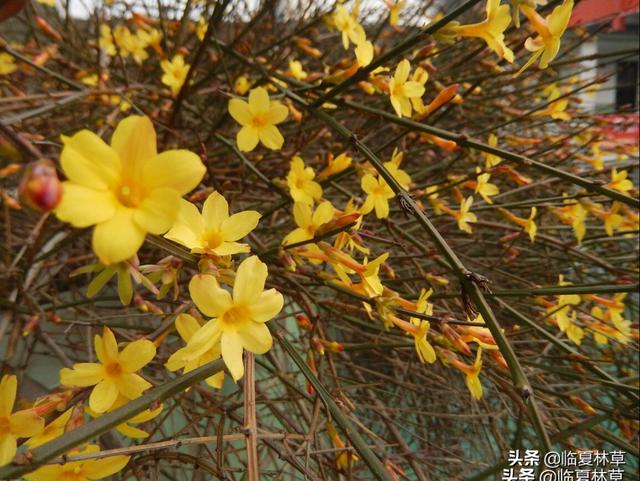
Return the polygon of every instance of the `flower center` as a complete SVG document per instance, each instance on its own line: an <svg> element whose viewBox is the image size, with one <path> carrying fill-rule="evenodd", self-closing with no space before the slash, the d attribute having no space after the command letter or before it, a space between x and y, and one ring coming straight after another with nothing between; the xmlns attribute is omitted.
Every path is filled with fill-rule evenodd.
<svg viewBox="0 0 640 481"><path fill-rule="evenodd" d="M106 365L105 368L107 376L112 378L116 378L120 376L122 372L122 368L118 362L113 362Z"/></svg>
<svg viewBox="0 0 640 481"><path fill-rule="evenodd" d="M214 249L220 246L224 242L224 238L220 232L216 230L209 230L204 233L204 241L206 249Z"/></svg>
<svg viewBox="0 0 640 481"><path fill-rule="evenodd" d="M249 318L249 310L246 306L242 305L234 305L223 314L222 319L225 323L232 324L238 324L243 322Z"/></svg>
<svg viewBox="0 0 640 481"><path fill-rule="evenodd" d="M268 124L268 121L265 114L257 114L252 117L252 125L255 127L263 127Z"/></svg>
<svg viewBox="0 0 640 481"><path fill-rule="evenodd" d="M0 418L0 435L10 433L10 422L8 417L4 416Z"/></svg>
<svg viewBox="0 0 640 481"><path fill-rule="evenodd" d="M115 194L119 202L126 207L135 208L139 206L143 200L144 196L141 188L137 185L133 183L126 183L128 184L123 184L116 188Z"/></svg>

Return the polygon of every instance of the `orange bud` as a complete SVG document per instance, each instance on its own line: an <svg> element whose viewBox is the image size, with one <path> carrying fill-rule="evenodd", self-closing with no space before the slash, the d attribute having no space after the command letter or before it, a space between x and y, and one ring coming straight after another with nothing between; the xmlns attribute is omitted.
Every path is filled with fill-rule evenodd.
<svg viewBox="0 0 640 481"><path fill-rule="evenodd" d="M26 337L27 336L36 328L39 323L40 319L40 315L36 314L36 315L31 316L28 321L27 321L23 330L22 335Z"/></svg>
<svg viewBox="0 0 640 481"><path fill-rule="evenodd" d="M593 407L580 397L576 396L570 396L570 399L574 405L584 413L588 415L593 416L597 414L597 411Z"/></svg>
<svg viewBox="0 0 640 481"><path fill-rule="evenodd" d="M63 42L63 39L59 32L54 29L46 20L39 16L35 16L35 22L39 29L41 30L50 37L55 40L59 42Z"/></svg>
<svg viewBox="0 0 640 481"><path fill-rule="evenodd" d="M0 178L7 177L21 170L21 165L16 163L13 163L0 170Z"/></svg>
<svg viewBox="0 0 640 481"><path fill-rule="evenodd" d="M32 208L45 212L53 210L59 203L62 198L63 192L62 186L59 180L54 165L50 160L43 159L31 163L27 166L22 178L19 189L20 197Z"/></svg>
<svg viewBox="0 0 640 481"><path fill-rule="evenodd" d="M450 101L456 97L457 92L458 88L458 84L453 84L446 87L441 91L438 94L434 100L425 107L425 111L420 115L421 119L429 115L442 106Z"/></svg>
<svg viewBox="0 0 640 481"><path fill-rule="evenodd" d="M300 313L295 316L297 323L300 328L308 331L312 330L313 326L309 318L304 314Z"/></svg>

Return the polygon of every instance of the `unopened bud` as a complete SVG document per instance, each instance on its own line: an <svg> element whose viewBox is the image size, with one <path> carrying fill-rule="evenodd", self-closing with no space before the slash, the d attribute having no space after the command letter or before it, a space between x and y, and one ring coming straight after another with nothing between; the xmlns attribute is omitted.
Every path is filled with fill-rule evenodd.
<svg viewBox="0 0 640 481"><path fill-rule="evenodd" d="M44 159L30 163L25 170L20 184L19 191L21 198L32 208L45 212L51 211L58 205L62 198L63 190L54 166L51 161Z"/></svg>

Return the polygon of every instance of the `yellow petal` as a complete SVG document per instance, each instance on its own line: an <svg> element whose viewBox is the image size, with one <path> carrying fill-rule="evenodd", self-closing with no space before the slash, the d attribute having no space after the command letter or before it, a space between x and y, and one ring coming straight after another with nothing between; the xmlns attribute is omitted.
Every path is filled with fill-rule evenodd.
<svg viewBox="0 0 640 481"><path fill-rule="evenodd" d="M276 150L281 149L284 142L284 138L279 131L278 128L273 125L266 125L258 130L259 138L263 145L268 148L272 150Z"/></svg>
<svg viewBox="0 0 640 481"><path fill-rule="evenodd" d="M76 363L73 369L65 368L60 370L60 383L67 386L88 387L99 383L103 378L103 368L100 364L94 363Z"/></svg>
<svg viewBox="0 0 640 481"><path fill-rule="evenodd" d="M233 215L224 221L221 226L221 230L226 241L235 241L244 237L252 231L257 225L261 216L257 211L244 211Z"/></svg>
<svg viewBox="0 0 640 481"><path fill-rule="evenodd" d="M243 348L256 354L263 354L269 350L272 346L273 340L268 328L265 323L247 323L238 330L238 334L241 340Z"/></svg>
<svg viewBox="0 0 640 481"><path fill-rule="evenodd" d="M305 229L312 224L312 213L311 209L307 203L303 202L295 202L293 208L293 216L296 223L301 228Z"/></svg>
<svg viewBox="0 0 640 481"><path fill-rule="evenodd" d="M262 87L258 87L251 90L249 96L249 108L253 116L267 113L269 111L270 103L269 96L266 90Z"/></svg>
<svg viewBox="0 0 640 481"><path fill-rule="evenodd" d="M18 411L11 415L9 419L11 432L17 437L31 437L40 434L44 428L44 419L37 415L34 411L24 410L22 411Z"/></svg>
<svg viewBox="0 0 640 481"><path fill-rule="evenodd" d="M96 480L104 478L120 471L124 468L129 461L130 456L114 456L101 459L95 459L87 461L83 465L86 476L92 480Z"/></svg>
<svg viewBox="0 0 640 481"><path fill-rule="evenodd" d="M156 147L156 134L151 120L145 116L130 116L119 122L113 134L111 141L111 146L118 154L122 163L123 168L137 176L142 172L142 168L145 163L155 158L157 154Z"/></svg>
<svg viewBox="0 0 640 481"><path fill-rule="evenodd" d="M274 289L270 289L261 293L257 300L249 305L252 319L257 322L265 322L276 316L282 309L284 302L282 294Z"/></svg>
<svg viewBox="0 0 640 481"><path fill-rule="evenodd" d="M145 339L141 339L132 342L125 347L123 351L119 355L119 362L125 372L135 372L141 369L153 359L156 353L156 348L153 342Z"/></svg>
<svg viewBox="0 0 640 481"><path fill-rule="evenodd" d="M194 153L187 150L170 150L161 153L154 158L145 163L142 173L145 188L150 190L164 187L174 189L180 196L184 195L194 189L201 181L206 171L206 169L199 156Z"/></svg>
<svg viewBox="0 0 640 481"><path fill-rule="evenodd" d="M229 218L229 208L226 199L218 192L214 192L210 194L204 203L202 211L202 217L204 221L205 228L219 231L223 222Z"/></svg>
<svg viewBox="0 0 640 481"><path fill-rule="evenodd" d="M326 223L331 221L334 216L335 210L333 206L330 201L325 201L320 204L316 209L312 217L312 221L314 226L319 226Z"/></svg>
<svg viewBox="0 0 640 481"><path fill-rule="evenodd" d="M0 436L0 466L4 466L12 461L16 453L17 449L17 443L15 437L9 433L5 433Z"/></svg>
<svg viewBox="0 0 640 481"><path fill-rule="evenodd" d="M135 439L142 439L146 438L150 435L145 431L136 427L124 423L117 426L115 429L123 435Z"/></svg>
<svg viewBox="0 0 640 481"><path fill-rule="evenodd" d="M378 182L373 174L365 174L361 180L361 188L365 193L370 194L378 187Z"/></svg>
<svg viewBox="0 0 640 481"><path fill-rule="evenodd" d="M262 293L268 273L267 266L256 256L251 256L243 261L238 267L233 288L233 297L234 303L249 305L257 299Z"/></svg>
<svg viewBox="0 0 640 481"><path fill-rule="evenodd" d="M402 84L407 80L409 74L410 68L410 64L408 60L404 59L398 64L394 76L395 83Z"/></svg>
<svg viewBox="0 0 640 481"><path fill-rule="evenodd" d="M23 475L24 479L28 481L58 481L62 478L64 471L63 465L47 465L49 466L44 466L30 473Z"/></svg>
<svg viewBox="0 0 640 481"><path fill-rule="evenodd" d="M187 361L191 361L201 356L211 349L219 342L221 333L220 326L220 322L216 319L212 319L206 323L192 336L187 345L183 350L182 359Z"/></svg>
<svg viewBox="0 0 640 481"><path fill-rule="evenodd" d="M249 152L255 149L260 139L258 134L258 130L254 127L250 126L243 126L237 134L236 140L237 144L239 150L243 152Z"/></svg>
<svg viewBox="0 0 640 481"><path fill-rule="evenodd" d="M221 256L225 256L237 254L242 253L246 253L250 252L250 247L246 244L239 243L235 242L224 242L219 246L212 250L216 255Z"/></svg>
<svg viewBox="0 0 640 481"><path fill-rule="evenodd" d="M289 112L287 107L278 101L273 101L270 106L267 117L268 122L275 125L284 121L287 117Z"/></svg>
<svg viewBox="0 0 640 481"><path fill-rule="evenodd" d="M199 322L192 316L188 314L183 313L178 315L175 322L175 326L181 338L187 343L195 333L201 326Z"/></svg>
<svg viewBox="0 0 640 481"><path fill-rule="evenodd" d="M60 220L71 223L75 227L87 227L110 219L114 215L116 207L116 200L111 191L105 190L96 190L66 181L62 183L63 191L63 196L60 203L55 210L55 214Z"/></svg>
<svg viewBox="0 0 640 481"><path fill-rule="evenodd" d="M221 389L224 383L224 371L216 373L216 374L205 379L206 384L212 387L217 389Z"/></svg>
<svg viewBox="0 0 640 481"><path fill-rule="evenodd" d="M235 332L223 332L221 340L221 347L222 357L234 381L240 380L244 373L242 340L239 334Z"/></svg>
<svg viewBox="0 0 640 481"><path fill-rule="evenodd" d="M83 130L70 137L62 137L64 145L60 158L62 168L66 176L74 183L98 190L102 190L114 185L119 178L120 166L120 160L117 153L95 134L87 130Z"/></svg>
<svg viewBox="0 0 640 481"><path fill-rule="evenodd" d="M565 0L562 5L556 7L547 19L549 30L553 36L558 37L563 34L571 17L572 9L574 4L573 0Z"/></svg>
<svg viewBox="0 0 640 481"><path fill-rule="evenodd" d="M103 364L109 364L107 363L117 362L118 358L118 347L116 339L114 334L112 330L107 327L103 328L102 343L102 351L103 357L99 358ZM95 342L98 341L98 336L96 336ZM96 347L100 344L96 342Z"/></svg>
<svg viewBox="0 0 640 481"><path fill-rule="evenodd" d="M92 242L94 252L103 264L108 265L126 260L134 255L143 243L146 233L134 222L133 218L134 210L126 208L118 208L115 214L110 220L96 225L93 233Z"/></svg>
<svg viewBox="0 0 640 481"><path fill-rule="evenodd" d="M231 115L239 124L244 125L251 125L252 121L252 116L250 111L249 106L245 101L238 99L232 99L229 101L228 110Z"/></svg>
<svg viewBox="0 0 640 481"><path fill-rule="evenodd" d="M0 383L0 416L4 417L10 415L14 406L17 389L17 378L13 375L4 375Z"/></svg>
<svg viewBox="0 0 640 481"><path fill-rule="evenodd" d="M154 234L164 234L173 224L179 211L180 201L180 196L177 191L170 188L156 188L147 195L140 206L134 210L133 218L135 222L141 230Z"/></svg>
<svg viewBox="0 0 640 481"><path fill-rule="evenodd" d="M163 236L166 238L183 245L191 249L204 247L200 237L204 229L204 222L196 206L181 198L179 212L177 221L169 231Z"/></svg>
<svg viewBox="0 0 640 481"><path fill-rule="evenodd" d="M284 245L294 244L300 242L312 239L313 235L309 233L306 229L297 228L285 236L283 240Z"/></svg>
<svg viewBox="0 0 640 481"><path fill-rule="evenodd" d="M189 284L189 290L191 298L202 313L208 316L215 318L222 316L225 311L229 309L232 303L230 294L225 290L220 287L215 277L208 275L196 275L191 280Z"/></svg>
<svg viewBox="0 0 640 481"><path fill-rule="evenodd" d="M114 382L103 380L94 387L90 395L89 402L89 406L95 413L105 413L114 403L118 395L118 390Z"/></svg>
<svg viewBox="0 0 640 481"><path fill-rule="evenodd" d="M134 399L140 397L144 391L150 388L151 384L137 374L129 373L124 373L117 379L116 386L117 392L129 399Z"/></svg>

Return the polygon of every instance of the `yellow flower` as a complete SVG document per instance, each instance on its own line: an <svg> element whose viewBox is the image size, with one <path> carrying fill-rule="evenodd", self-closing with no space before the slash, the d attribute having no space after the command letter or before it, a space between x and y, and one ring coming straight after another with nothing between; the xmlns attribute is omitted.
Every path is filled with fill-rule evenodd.
<svg viewBox="0 0 640 481"><path fill-rule="evenodd" d="M554 119L561 120L570 120L571 118L570 114L565 111L569 104L569 100L567 97L557 100L561 94L558 91L553 93L548 97L548 101L551 102L546 108L537 111L532 114L534 116L549 116Z"/></svg>
<svg viewBox="0 0 640 481"><path fill-rule="evenodd" d="M328 201L324 201L312 212L310 207L306 203L296 202L293 207L293 213L294 219L298 227L287 235L283 240L283 244L291 244L312 239L314 238L318 229L323 225L331 221L335 214L335 210L332 204Z"/></svg>
<svg viewBox="0 0 640 481"><path fill-rule="evenodd" d="M604 223L604 227L606 232L608 236L613 236L615 230L619 229L622 224L624 220L624 217L618 213L620 211L621 205L619 202L613 202L611 208L607 211L600 211L599 213Z"/></svg>
<svg viewBox="0 0 640 481"><path fill-rule="evenodd" d="M122 470L129 461L130 456L119 455L107 457L102 459L89 459L61 464L53 464L44 466L30 473L23 476L28 481L93 481L105 478L114 474ZM99 446L95 445L87 445L84 449L72 451L66 454L73 456L78 455L96 454L100 452Z"/></svg>
<svg viewBox="0 0 640 481"><path fill-rule="evenodd" d="M292 199L296 202L302 202L311 205L322 196L322 190L321 185L314 181L315 175L313 168L305 166L303 159L294 155L290 165L290 170L287 176L287 183Z"/></svg>
<svg viewBox="0 0 640 481"><path fill-rule="evenodd" d="M633 184L631 180L627 179L629 173L625 170L621 170L619 173L616 168L613 168L611 172L611 182L606 185L606 187L617 190L625 194L629 191L633 189Z"/></svg>
<svg viewBox="0 0 640 481"><path fill-rule="evenodd" d="M208 29L208 24L204 17L201 16L198 20L198 21L195 32L197 37L200 41L203 41L205 35Z"/></svg>
<svg viewBox="0 0 640 481"><path fill-rule="evenodd" d="M354 15L348 12L345 7L338 5L332 18L334 24L338 31L340 31L342 35L342 43L345 50L348 49L350 39L354 44L358 45L366 41L366 35L364 29L357 21Z"/></svg>
<svg viewBox="0 0 640 481"><path fill-rule="evenodd" d="M459 229L463 231L468 233L472 233L472 228L469 224L469 222L477 222L477 216L469 211L473 202L473 197L469 196L461 201L460 207L460 211L452 211L448 210L450 214L451 214L456 218Z"/></svg>
<svg viewBox="0 0 640 481"><path fill-rule="evenodd" d="M343 153L334 158L332 154L330 154L327 160L327 167L321 171L318 176L318 180L322 180L328 178L337 174L345 170L350 166L352 162L352 158L345 153Z"/></svg>
<svg viewBox="0 0 640 481"><path fill-rule="evenodd" d="M335 448L340 451L336 458L336 468L347 473L352 465L359 460L358 456L350 450L345 450L345 443L340 437L335 428L328 420L326 426L327 432Z"/></svg>
<svg viewBox="0 0 640 481"><path fill-rule="evenodd" d="M490 48L501 58L503 58L512 63L514 59L513 51L504 44L504 33L511 21L509 4L500 5L500 0L487 0L486 7L487 18L480 23L451 27L458 35L466 37L478 37L484 40Z"/></svg>
<svg viewBox="0 0 640 481"><path fill-rule="evenodd" d="M13 375L4 375L0 383L0 467L8 464L15 456L17 449L17 438L31 437L39 434L44 429L44 420L32 410L25 410L12 413L15 401L17 389L17 378Z"/></svg>
<svg viewBox="0 0 640 481"><path fill-rule="evenodd" d="M562 5L558 6L544 19L530 6L525 4L520 7L522 11L529 20L532 26L538 34L536 37L528 37L525 43L525 48L530 51L535 53L520 70L519 74L535 62L538 57L540 57L539 67L545 70L551 61L555 58L559 50L561 37L566 29L571 16L574 0L564 0Z"/></svg>
<svg viewBox="0 0 640 481"><path fill-rule="evenodd" d="M238 77L234 83L234 90L237 94L241 95L245 95L249 90L251 86L251 82L249 80L246 76L242 75L243 76Z"/></svg>
<svg viewBox="0 0 640 481"><path fill-rule="evenodd" d="M0 52L0 75L6 75L12 73L17 70L17 67L13 56L5 52Z"/></svg>
<svg viewBox="0 0 640 481"><path fill-rule="evenodd" d="M172 61L166 60L161 61L161 67L164 73L161 79L162 83L170 87L173 97L177 95L181 89L185 81L191 65L185 63L182 55L178 54L173 57Z"/></svg>
<svg viewBox="0 0 640 481"><path fill-rule="evenodd" d="M389 0L385 0L385 4L386 4L390 11L389 24L392 26L397 26L399 19L399 14L400 10L404 7L404 0L398 0L394 2Z"/></svg>
<svg viewBox="0 0 640 481"><path fill-rule="evenodd" d="M580 245L586 231L585 221L586 219L587 211L581 203L571 199L564 199L564 207L553 208L552 211L564 224L571 225L574 231L578 243Z"/></svg>
<svg viewBox="0 0 640 481"><path fill-rule="evenodd" d="M199 275L192 278L189 288L192 299L202 313L212 318L194 333L185 347L176 352L169 360L170 364L175 362L188 364L213 348L216 344L220 343L221 355L234 380L240 379L244 373L242 356L245 349L256 354L263 354L271 348L272 337L265 323L280 312L284 302L282 294L274 289L263 290L268 273L267 266L259 260L257 256L251 256L243 261L238 267L233 288L233 295L220 287L215 277L208 275Z"/></svg>
<svg viewBox="0 0 640 481"><path fill-rule="evenodd" d="M104 266L126 260L135 254L143 243L146 233L163 234L172 226L179 209L180 197L198 185L205 172L205 168L197 154L184 150L171 150L158 154L156 150L156 135L150 118L138 116L130 116L121 121L113 134L110 146L92 132L84 129L71 137L61 136L64 146L61 156L62 169L69 180L62 183L64 195L55 212L59 219L70 223L76 227L96 226L93 232L93 250Z"/></svg>
<svg viewBox="0 0 640 481"><path fill-rule="evenodd" d="M489 153L485 153L485 161L486 169L489 169L498 165L503 161L499 156ZM491 133L488 138L488 145L492 146L496 148L498 139L495 134Z"/></svg>
<svg viewBox="0 0 640 481"><path fill-rule="evenodd" d="M499 194L499 189L496 185L489 182L491 175L488 173L483 173L485 174L478 175L476 181L475 193L479 193L484 200L489 204L493 204L493 200L489 197ZM477 167L476 172L480 172L481 168Z"/></svg>
<svg viewBox="0 0 640 481"><path fill-rule="evenodd" d="M537 231L537 226L534 220L537 213L537 207L532 207L529 218L525 219L517 216L505 209L499 208L500 211L507 219L524 228L525 231L529 234L531 242L534 242Z"/></svg>
<svg viewBox="0 0 640 481"><path fill-rule="evenodd" d="M419 82L412 80L408 80L410 69L410 64L408 60L404 59L398 64L394 75L389 84L389 88L390 100L393 107L398 116L411 117L412 111L411 99L421 98L425 91L424 85Z"/></svg>
<svg viewBox="0 0 640 481"><path fill-rule="evenodd" d="M203 352L195 357L185 360L181 357L184 351L178 351L170 357L165 366L169 370L173 372L182 369L184 374L221 357L221 347L220 343L216 343L208 350ZM175 327L183 341L188 344L191 339L194 335L203 325L191 315L182 313L176 318ZM205 379L206 384L215 388L220 389L224 382L224 371L221 371Z"/></svg>
<svg viewBox="0 0 640 481"><path fill-rule="evenodd" d="M388 217L389 213L389 199L393 198L395 194L391 188L383 178L374 176L373 174L367 173L361 178L361 188L367 195L366 199L360 210L363 215L367 214L375 208L376 217L380 219Z"/></svg>
<svg viewBox="0 0 640 481"><path fill-rule="evenodd" d="M242 127L237 135L237 143L239 150L246 152L252 151L257 145L259 141L266 147L272 150L279 150L283 146L284 140L276 125L284 121L288 114L288 108L278 101L271 101L265 88L259 87L251 90L249 94L248 103L239 99L230 99L228 108L231 115Z"/></svg>
<svg viewBox="0 0 640 481"><path fill-rule="evenodd" d="M99 363L76 363L72 369L64 368L60 371L60 382L64 385L78 387L85 387L94 386L89 398L89 408L96 413L104 413L112 407L120 394L131 400L138 397L152 385L136 373L152 360L156 352L156 347L151 341L142 339L131 342L119 353L115 335L108 327L104 327L103 336L96 335L94 339L94 346Z"/></svg>
<svg viewBox="0 0 640 481"><path fill-rule="evenodd" d="M298 80L302 80L306 79L308 75L306 71L305 71L301 62L297 60L289 60L289 74Z"/></svg>
<svg viewBox="0 0 640 481"><path fill-rule="evenodd" d="M81 80L82 83L88 86L94 86L94 87L98 85L98 75L96 74L92 74L84 77Z"/></svg>
<svg viewBox="0 0 640 481"><path fill-rule="evenodd" d="M251 251L248 245L236 242L244 237L256 227L261 216L257 211L243 211L230 216L228 203L220 193L214 191L205 201L201 214L195 205L186 201L182 201L177 221L171 229L166 233L165 237L189 248L192 253L212 253L218 256L232 255Z"/></svg>
<svg viewBox="0 0 640 481"><path fill-rule="evenodd" d="M38 447L60 436L65 432L65 428L70 419L73 412L73 408L68 409L62 414L45 426L42 432L30 438L25 444L31 449Z"/></svg>
<svg viewBox="0 0 640 481"><path fill-rule="evenodd" d="M483 362L482 361L482 348L478 347L476 358L472 369L465 372L466 379L466 384L473 397L478 400L482 398L483 392L482 385L479 378L479 375L481 371Z"/></svg>
<svg viewBox="0 0 640 481"><path fill-rule="evenodd" d="M117 50L114 41L115 32L112 32L111 28L106 24L100 24L100 28L99 47L104 50L107 55L112 56L116 56Z"/></svg>
<svg viewBox="0 0 640 481"><path fill-rule="evenodd" d="M37 0L39 4L45 5L51 7L55 7L56 3L56 1L54 0Z"/></svg>
<svg viewBox="0 0 640 481"><path fill-rule="evenodd" d="M370 297L375 297L381 295L385 289L379 278L379 270L382 264L386 261L389 256L389 252L386 252L369 263L365 258L363 265L365 268L364 272L360 274L363 290Z"/></svg>
<svg viewBox="0 0 640 481"><path fill-rule="evenodd" d="M372 42L368 41L365 41L358 44L357 45L354 51L355 53L358 67L365 67L370 64L373 59L374 53L374 47Z"/></svg>
<svg viewBox="0 0 640 481"><path fill-rule="evenodd" d="M395 148L392 154L391 160L383 164L384 166L392 176L400 185L404 190L408 190L412 180L409 174L405 171L400 168L400 165L403 159L404 153Z"/></svg>

